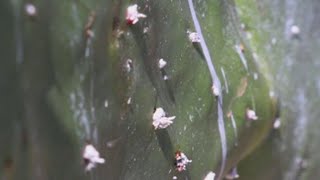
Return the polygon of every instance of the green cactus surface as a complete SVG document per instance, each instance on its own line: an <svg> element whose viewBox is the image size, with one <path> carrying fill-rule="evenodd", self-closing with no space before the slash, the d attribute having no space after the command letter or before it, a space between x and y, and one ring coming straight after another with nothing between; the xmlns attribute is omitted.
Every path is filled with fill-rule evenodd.
<svg viewBox="0 0 320 180"><path fill-rule="evenodd" d="M46 0L9 0L0 2L1 22L0 82L1 101L0 138L0 179L44 180L49 179L130 179L134 180L193 179L202 179L212 170L216 175L215 179L221 180L235 167L239 165L240 179L258 179L263 176L267 179L315 179L318 155L315 150L320 146L316 142L317 132L317 100L312 98L317 96L316 62L318 41L312 41L312 36L292 34L289 18L297 18L296 24L304 25L315 38L319 32L306 25L315 24L319 20L305 21L298 18L302 10L297 10L290 14L288 7L298 7L301 3L290 1L222 0L153 0L139 1L66 0L62 1ZM89 171L84 170L87 162L83 159L84 149L88 143L93 145L106 161ZM164 129L156 129L153 125L153 114L158 107L163 108L167 117L176 116L172 124ZM175 166L175 154L178 150L183 152L191 161L181 173ZM127 19L129 7L137 3L139 13L145 14L136 23ZM315 12L320 4L311 0L300 6L305 10L315 5L308 15L320 20ZM309 163L313 166L300 176L301 165L309 154L312 159ZM281 118L282 125L280 130L272 130L275 118ZM301 62L300 51L312 60L310 64ZM198 33L200 42L193 42L189 39L190 33ZM160 58L167 62L164 67L159 67ZM303 40L308 40L313 46L309 53L306 49L311 46ZM295 165L294 158L300 158L299 165ZM290 61L293 69L286 69ZM311 83L301 86L300 81ZM308 142L316 143L315 147L311 146ZM279 158L283 163L275 163ZM276 149L275 157L271 152ZM305 74L297 76L296 72ZM257 113L255 117L249 113Z"/></svg>

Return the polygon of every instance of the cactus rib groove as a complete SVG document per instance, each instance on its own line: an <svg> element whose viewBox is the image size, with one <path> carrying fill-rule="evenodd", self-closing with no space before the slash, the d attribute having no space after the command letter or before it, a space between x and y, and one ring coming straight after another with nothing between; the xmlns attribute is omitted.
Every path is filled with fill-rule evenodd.
<svg viewBox="0 0 320 180"><path fill-rule="evenodd" d="M200 38L200 45L203 51L204 56L212 79L213 83L214 86L218 87L219 91L221 88L221 84L216 72L210 56L209 51L203 37L200 24L196 16L196 14L192 0L188 0L188 3L192 18L196 31L198 34ZM222 173L223 175L226 160L227 150L226 134L225 129L223 117L222 100L223 100L222 95L221 93L220 95L216 97L218 101L217 107L218 113L218 126L220 137L221 146L222 154L222 159L220 171L218 178L219 179L221 179Z"/></svg>

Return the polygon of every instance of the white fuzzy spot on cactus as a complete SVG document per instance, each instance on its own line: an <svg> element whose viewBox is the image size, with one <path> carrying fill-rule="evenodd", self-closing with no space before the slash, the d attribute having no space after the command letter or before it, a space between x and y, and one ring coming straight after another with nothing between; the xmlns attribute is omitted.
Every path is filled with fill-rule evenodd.
<svg viewBox="0 0 320 180"><path fill-rule="evenodd" d="M150 29L148 28L150 27L144 27L143 29L143 33L148 33Z"/></svg>
<svg viewBox="0 0 320 180"><path fill-rule="evenodd" d="M246 118L249 120L257 120L258 118L258 116L257 116L255 111L251 109L247 108L246 111Z"/></svg>
<svg viewBox="0 0 320 180"><path fill-rule="evenodd" d="M139 20L140 18L144 18L148 17L144 14L138 12L138 6L139 5L135 4L130 6L127 8L126 14L126 18L127 24L131 25L136 24Z"/></svg>
<svg viewBox="0 0 320 180"><path fill-rule="evenodd" d="M31 16L35 16L37 13L37 9L36 8L33 4L29 3L28 2L25 6L25 10L27 14L27 15Z"/></svg>
<svg viewBox="0 0 320 180"><path fill-rule="evenodd" d="M241 23L240 26L242 30L245 30L246 29L246 25L243 23Z"/></svg>
<svg viewBox="0 0 320 180"><path fill-rule="evenodd" d="M271 40L271 44L275 45L277 42L277 40L274 36Z"/></svg>
<svg viewBox="0 0 320 180"><path fill-rule="evenodd" d="M130 72L132 68L133 65L131 64L133 63L131 59L127 59L125 67L127 72Z"/></svg>
<svg viewBox="0 0 320 180"><path fill-rule="evenodd" d="M213 84L212 87L212 92L214 96L219 96L220 95L220 91L218 87L217 86Z"/></svg>
<svg viewBox="0 0 320 180"><path fill-rule="evenodd" d="M162 129L166 128L172 124L174 119L175 119L175 116L167 117L166 118L166 114L164 110L162 110L164 109L160 107L158 108L157 108L155 112L153 114L153 123L152 123L155 129Z"/></svg>
<svg viewBox="0 0 320 180"><path fill-rule="evenodd" d="M83 159L84 159L86 163L86 167L85 170L88 171L92 170L96 165L97 164L101 164L105 163L105 159L100 157L100 155L98 151L97 151L93 145L89 144L87 144L84 149L83 154Z"/></svg>
<svg viewBox="0 0 320 180"><path fill-rule="evenodd" d="M274 96L275 98L275 92L273 91L269 91L269 97L273 98Z"/></svg>
<svg viewBox="0 0 320 180"><path fill-rule="evenodd" d="M127 103L128 105L132 103L131 102L132 98L130 98L132 97L128 98Z"/></svg>
<svg viewBox="0 0 320 180"><path fill-rule="evenodd" d="M274 121L273 126L274 129L279 129L281 125L281 122L279 118L278 118Z"/></svg>
<svg viewBox="0 0 320 180"><path fill-rule="evenodd" d="M234 179L238 179L240 176L237 171L237 168L235 167L231 169L229 173L225 176L225 179L232 180Z"/></svg>
<svg viewBox="0 0 320 180"><path fill-rule="evenodd" d="M188 32L188 37L191 42L193 43L197 43L201 41L200 37L197 32L192 32L188 31L187 34Z"/></svg>
<svg viewBox="0 0 320 180"><path fill-rule="evenodd" d="M300 34L300 28L296 25L292 25L290 29L291 33L291 34L296 36Z"/></svg>
<svg viewBox="0 0 320 180"><path fill-rule="evenodd" d="M258 73L253 73L253 77L255 81L256 80L258 79Z"/></svg>
<svg viewBox="0 0 320 180"><path fill-rule="evenodd" d="M158 63L158 67L161 69L163 69L167 64L167 62L163 59L161 58Z"/></svg>
<svg viewBox="0 0 320 180"><path fill-rule="evenodd" d="M107 99L104 104L105 108L108 108L109 104Z"/></svg>
<svg viewBox="0 0 320 180"><path fill-rule="evenodd" d="M93 38L95 35L93 30L88 29L87 31L86 29L86 33L89 38Z"/></svg>
<svg viewBox="0 0 320 180"><path fill-rule="evenodd" d="M206 175L207 176L203 179L206 180L214 180L215 176L215 173L211 171Z"/></svg>

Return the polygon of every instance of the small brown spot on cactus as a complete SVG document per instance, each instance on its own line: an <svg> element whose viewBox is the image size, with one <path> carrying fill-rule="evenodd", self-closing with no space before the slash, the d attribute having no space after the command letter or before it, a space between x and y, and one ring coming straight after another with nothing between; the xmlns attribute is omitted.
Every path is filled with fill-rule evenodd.
<svg viewBox="0 0 320 180"><path fill-rule="evenodd" d="M3 173L2 178L5 179L13 179L12 176L13 178L14 168L14 163L11 157L7 157L4 159L2 173Z"/></svg>
<svg viewBox="0 0 320 180"><path fill-rule="evenodd" d="M3 165L5 170L9 170L12 169L13 165L13 161L12 158L8 157L4 160L4 161Z"/></svg>

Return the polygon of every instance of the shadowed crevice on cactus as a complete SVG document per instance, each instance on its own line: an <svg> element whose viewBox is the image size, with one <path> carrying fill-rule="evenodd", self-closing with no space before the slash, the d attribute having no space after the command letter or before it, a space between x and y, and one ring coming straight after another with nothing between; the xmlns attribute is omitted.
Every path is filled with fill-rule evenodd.
<svg viewBox="0 0 320 180"><path fill-rule="evenodd" d="M175 149L170 138L170 136L166 129L158 129L160 130L156 130L155 133L156 134L159 145L162 151L164 156L167 160L170 165L172 165L173 164L174 156Z"/></svg>
<svg viewBox="0 0 320 180"><path fill-rule="evenodd" d="M151 32L147 34L143 34L143 29L141 25L136 25L130 28L131 29L139 47L143 63L145 67L145 71L147 72L149 77L157 92L160 101L168 107L172 107L175 102L174 94L169 84L168 85L169 80L164 80L164 73L160 68L159 70L157 59L161 58L161 54L157 51L159 44L157 44L158 38L159 38L158 33L156 29L161 27L156 27L152 26L149 31Z"/></svg>

